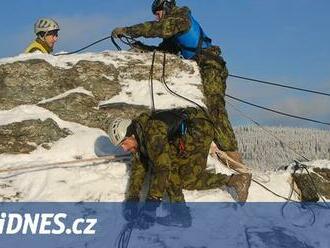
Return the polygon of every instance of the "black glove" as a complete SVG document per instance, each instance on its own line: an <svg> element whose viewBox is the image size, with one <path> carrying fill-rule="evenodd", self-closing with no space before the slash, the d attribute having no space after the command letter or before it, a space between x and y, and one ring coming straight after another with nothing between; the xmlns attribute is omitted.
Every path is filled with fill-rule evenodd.
<svg viewBox="0 0 330 248"><path fill-rule="evenodd" d="M132 47L136 49L140 50L144 52L152 51L157 50L158 47L154 46L152 46L146 45L139 41L135 41L137 42L132 43Z"/></svg>
<svg viewBox="0 0 330 248"><path fill-rule="evenodd" d="M124 203L122 212L123 216L124 217L126 221L130 222L136 219L137 219L139 210L138 209L139 202L138 199L132 199L128 200Z"/></svg>
<svg viewBox="0 0 330 248"><path fill-rule="evenodd" d="M143 42L137 41L133 43L132 42L132 46L136 48L140 48L140 49L145 47L145 44L141 43Z"/></svg>
<svg viewBox="0 0 330 248"><path fill-rule="evenodd" d="M119 28L115 28L112 32L111 36L114 38L120 38L124 36L126 31L127 30L123 27L117 27Z"/></svg>

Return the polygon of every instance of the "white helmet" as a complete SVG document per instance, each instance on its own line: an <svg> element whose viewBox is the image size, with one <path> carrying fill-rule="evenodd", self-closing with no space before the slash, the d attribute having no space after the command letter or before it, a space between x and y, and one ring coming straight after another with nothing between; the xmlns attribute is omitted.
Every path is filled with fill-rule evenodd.
<svg viewBox="0 0 330 248"><path fill-rule="evenodd" d="M116 118L110 125L109 130L108 128L108 133L111 143L115 145L115 146L119 145L121 141L125 138L127 132L127 128L131 125L132 121L129 119Z"/></svg>
<svg viewBox="0 0 330 248"><path fill-rule="evenodd" d="M34 30L35 34L37 34L41 32L45 32L46 33L50 31L56 30L60 30L59 24L54 20L53 19L45 18L41 18L37 20L34 26Z"/></svg>

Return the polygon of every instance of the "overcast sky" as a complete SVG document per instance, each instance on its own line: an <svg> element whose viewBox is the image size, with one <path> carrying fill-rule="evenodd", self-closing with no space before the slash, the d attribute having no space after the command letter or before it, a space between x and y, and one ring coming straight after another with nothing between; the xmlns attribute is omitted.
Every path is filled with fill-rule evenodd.
<svg viewBox="0 0 330 248"><path fill-rule="evenodd" d="M330 34L329 30L330 18L330 0L235 0L177 0L178 5L188 5L192 10L193 14L199 21L208 35L212 38L214 43L220 46L231 74L239 75L283 83L289 83L293 86L312 89L330 93ZM34 39L33 24L38 17L51 17L57 20L61 26L60 39L57 44L55 51L71 51L109 35L114 27L129 25L140 22L154 19L150 10L151 0L55 0L2 0L0 14L1 28L0 57L14 56L22 52L29 42ZM315 119L325 122L330 122L330 97L316 95L251 83L230 78L227 83L228 87L227 93L245 100L293 114ZM233 102L232 103L255 120L264 125L273 125L327 128L327 126L317 125L307 122L285 118ZM233 125L251 124L243 118L228 106ZM94 47L88 51L101 51L107 49L114 49L111 42L107 41ZM149 40L154 43L159 41Z"/></svg>

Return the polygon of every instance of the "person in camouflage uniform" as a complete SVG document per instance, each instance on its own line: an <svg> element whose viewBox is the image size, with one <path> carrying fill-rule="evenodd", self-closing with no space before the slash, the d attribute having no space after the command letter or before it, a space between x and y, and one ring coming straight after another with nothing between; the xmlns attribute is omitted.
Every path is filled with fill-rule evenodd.
<svg viewBox="0 0 330 248"><path fill-rule="evenodd" d="M241 202L246 201L251 178L250 174L234 174L230 176L218 173L219 174L211 173L206 170L209 151L211 142L219 138L215 129L206 112L195 108L190 107L185 109L173 110L176 116L185 116L178 121L172 121L173 112L166 112L164 117L172 123L185 124L187 132L181 136L175 136L172 140L169 133L169 124L165 123L162 119L157 118L155 113L152 114L144 113L139 116L130 122L126 122L127 129L125 135L117 136L119 132L115 124L111 126L110 137L111 141L115 144L119 144L127 152L132 152L132 162L131 173L126 198L128 202L139 202L141 190L148 171L149 169L151 172L149 188L147 195L147 202L153 202L157 207L165 193L171 203L184 203L183 189L190 190L203 190L219 188L223 186L233 187L237 194L237 200ZM184 222L188 227L186 206L179 204L179 208L174 212L174 216L170 215L172 220L180 221L184 215ZM155 206L153 206L151 213L155 214ZM132 215L130 208L127 215ZM118 123L117 119L113 123ZM179 125L175 125L177 130ZM184 149L181 148L184 143Z"/></svg>
<svg viewBox="0 0 330 248"><path fill-rule="evenodd" d="M225 108L225 99L226 81L228 74L225 62L221 56L221 49L217 46L213 46L210 39L206 35L199 25L191 15L191 10L187 7L177 7L174 0L155 0L152 9L157 18L157 21L151 21L127 27L120 27L113 30L112 35L114 37L128 36L134 38L142 37L149 38L153 38L158 37L163 38L163 42L157 47L151 46L147 46L139 42L134 45L140 48L149 51L156 49L165 52L180 54L185 58L195 60L199 66L200 70L203 87L203 93L205 98L205 102L210 117L217 128L221 137L216 144L219 148L236 161L241 162L241 158L238 152L237 142ZM185 43L191 43L194 39L198 44L196 48L186 47ZM192 37L182 37L190 35Z"/></svg>

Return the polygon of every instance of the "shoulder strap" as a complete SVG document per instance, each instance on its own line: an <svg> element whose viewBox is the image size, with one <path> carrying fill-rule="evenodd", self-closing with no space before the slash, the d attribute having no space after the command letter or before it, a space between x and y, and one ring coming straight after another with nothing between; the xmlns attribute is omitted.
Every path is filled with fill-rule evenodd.
<svg viewBox="0 0 330 248"><path fill-rule="evenodd" d="M202 50L203 42L207 42L211 43L212 41L212 39L211 39L205 35L201 27L199 27L200 31L199 40L197 46L198 47L191 48L193 47L188 47L184 45L180 44L177 45L182 49L192 52L196 53L195 57L198 53L199 55Z"/></svg>

